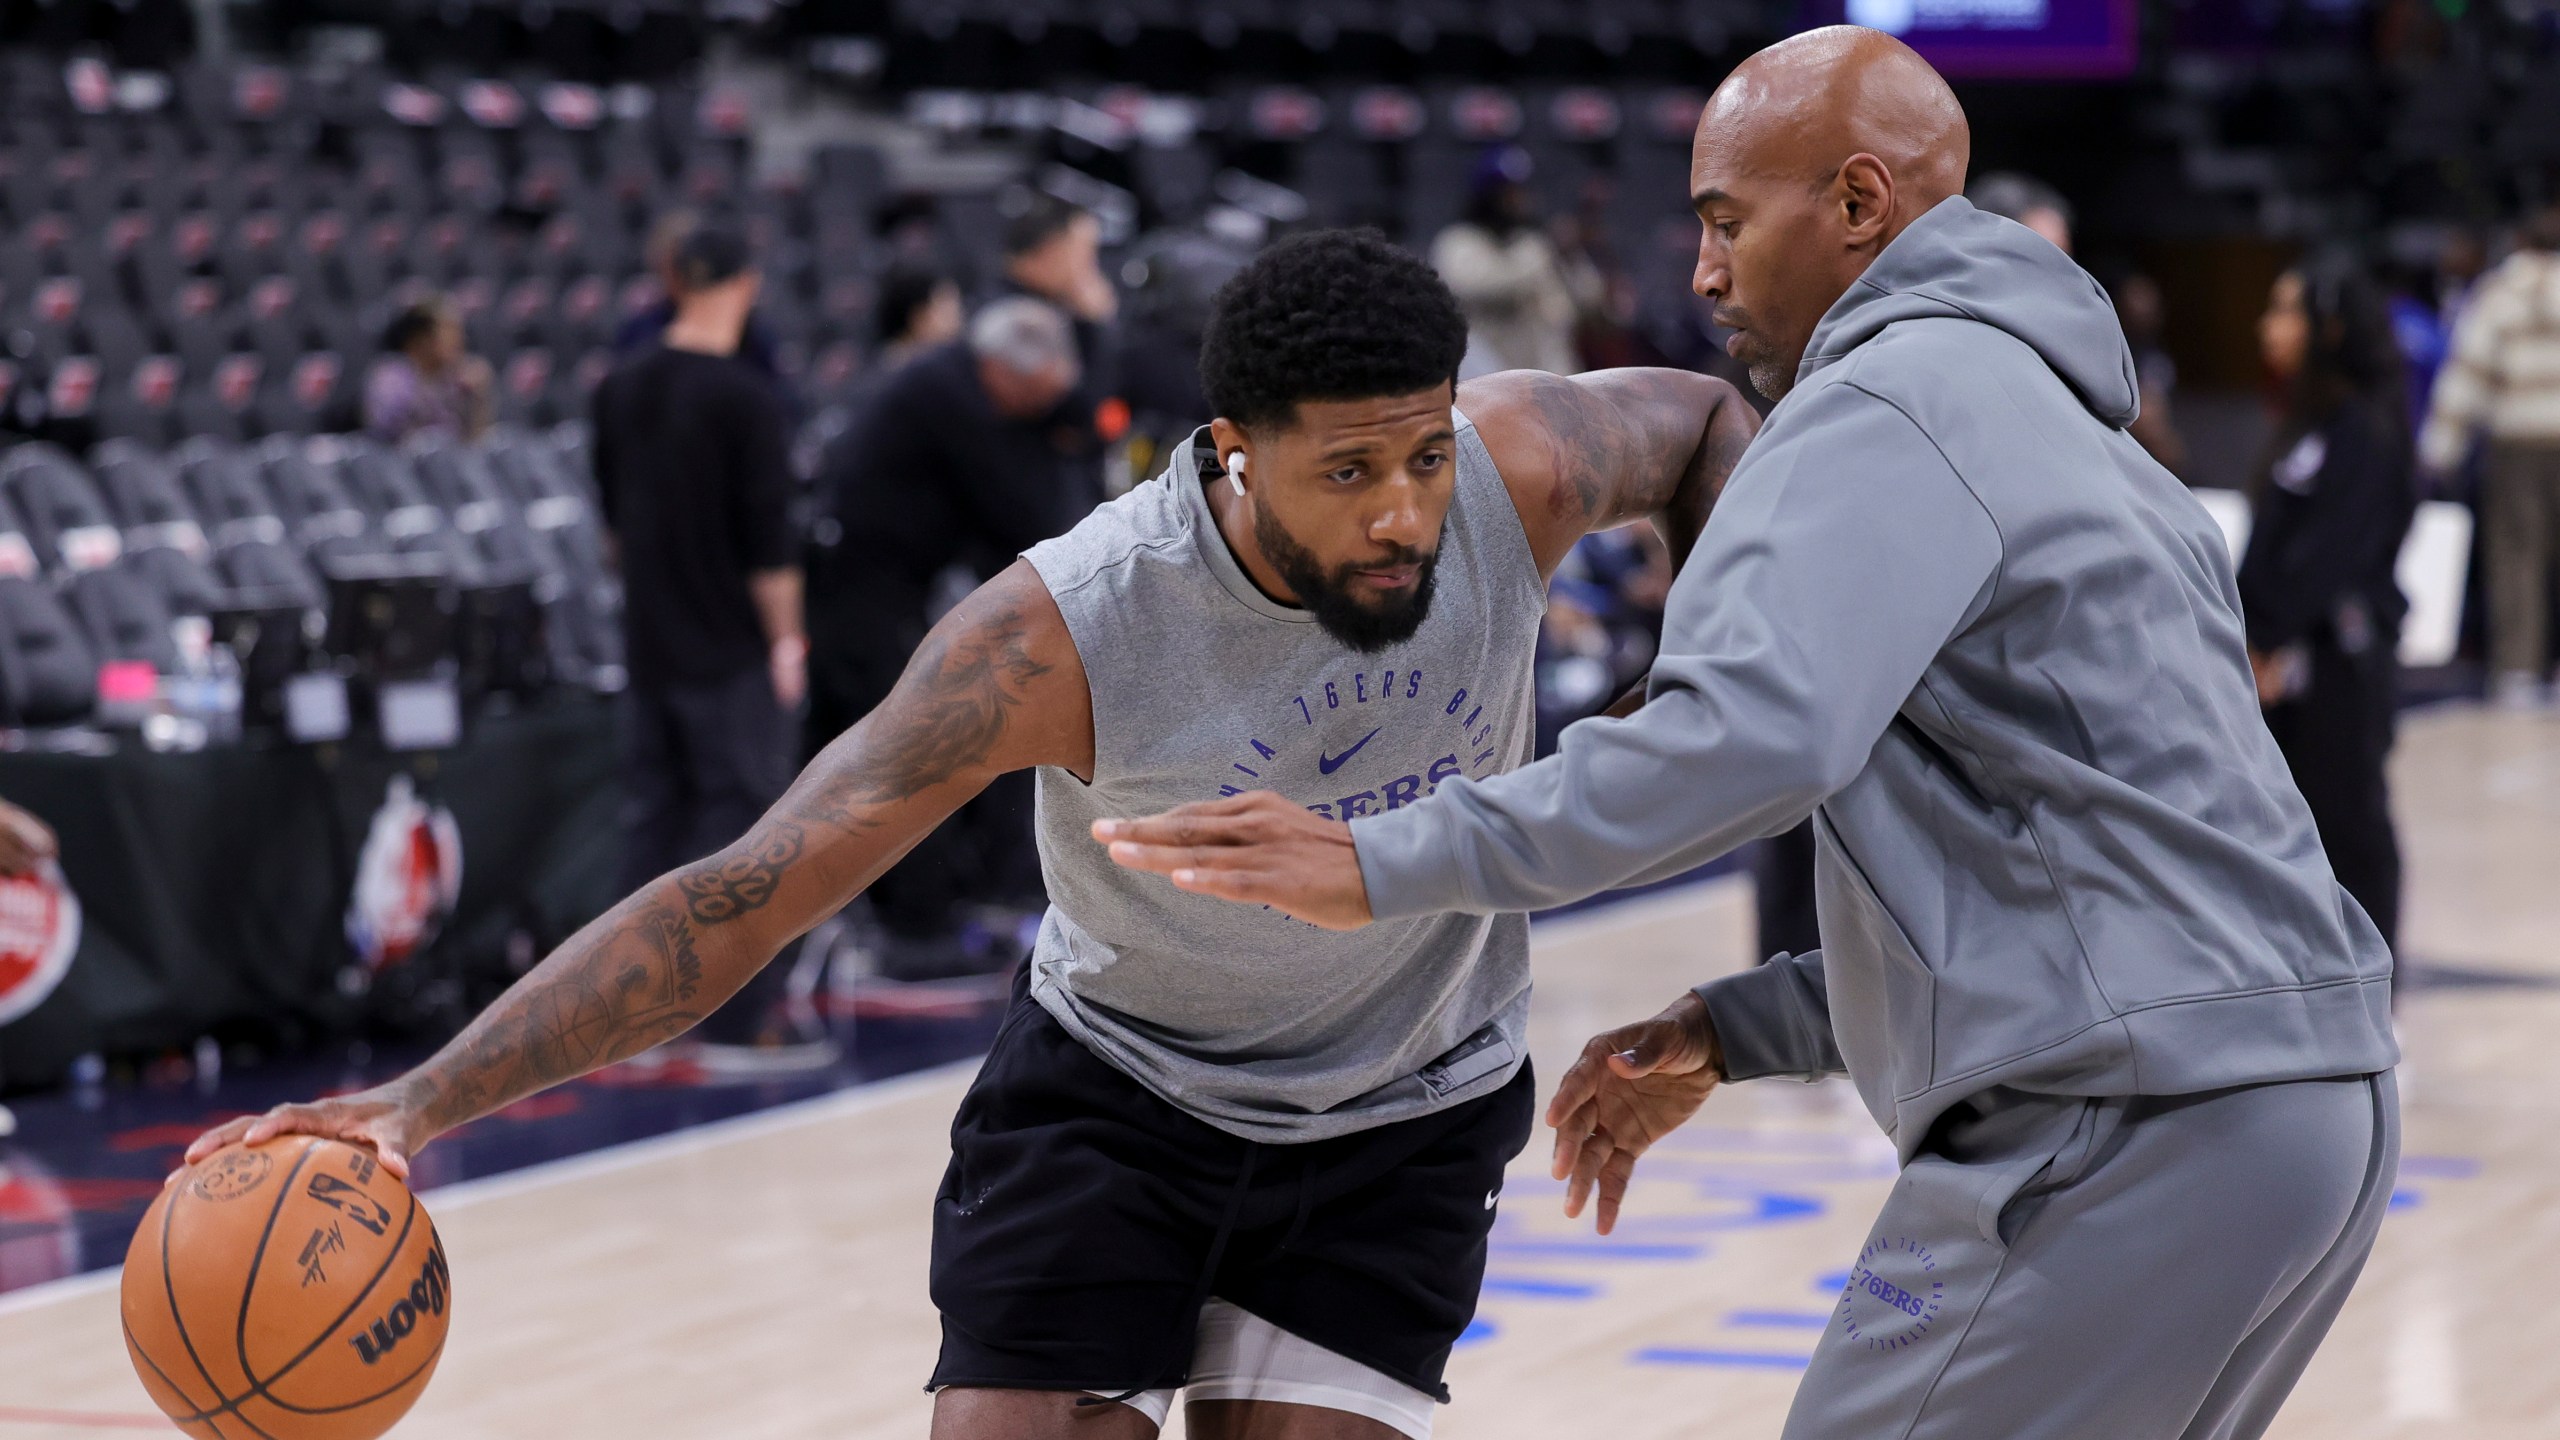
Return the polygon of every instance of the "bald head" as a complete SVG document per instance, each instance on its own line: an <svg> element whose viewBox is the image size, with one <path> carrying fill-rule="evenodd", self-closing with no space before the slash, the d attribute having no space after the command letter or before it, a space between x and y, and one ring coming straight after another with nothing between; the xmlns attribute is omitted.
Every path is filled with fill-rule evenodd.
<svg viewBox="0 0 2560 1440"><path fill-rule="evenodd" d="M1772 45L1744 61L1717 90L1700 118L1695 154L1700 160L1712 154L1732 169L1825 183L1859 153L1873 156L1892 174L1903 207L1913 218L1963 189L1970 153L1969 124L1954 94L1940 75L1906 44L1878 30L1844 25L1812 30Z"/></svg>
<svg viewBox="0 0 2560 1440"><path fill-rule="evenodd" d="M1750 366L1754 386L1774 399L1786 392L1820 317L1910 223L1962 190L1970 155L1969 126L1953 92L1925 60L1892 36L1863 27L1837 26L1806 32L1761 51L1740 65L1714 93L1701 117L1693 151L1691 198L1704 224L1695 290L1716 302L1716 319L1733 334L1727 347Z"/></svg>

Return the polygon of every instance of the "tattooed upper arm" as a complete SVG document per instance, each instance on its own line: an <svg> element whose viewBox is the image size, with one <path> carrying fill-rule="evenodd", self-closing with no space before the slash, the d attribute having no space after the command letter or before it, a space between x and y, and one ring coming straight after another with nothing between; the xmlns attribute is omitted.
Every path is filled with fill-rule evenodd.
<svg viewBox="0 0 2560 1440"><path fill-rule="evenodd" d="M766 938L793 935L844 904L998 774L1041 764L1091 773L1091 709L1083 668L1063 619L1036 571L1019 561L956 606L925 638L889 697L812 761L780 802L740 841L671 877L687 922L709 928L746 920L739 930Z"/></svg>
<svg viewBox="0 0 2560 1440"><path fill-rule="evenodd" d="M1018 561L952 610L924 640L888 699L812 761L784 804L792 814L842 829L873 829L887 811L956 784L975 790L1000 772L1051 764L1089 775L1093 748L1090 697L1080 656L1046 585L1028 563Z"/></svg>
<svg viewBox="0 0 2560 1440"><path fill-rule="evenodd" d="M1757 427L1757 416L1727 382L1690 372L1666 369L1617 369L1569 377L1519 370L1483 377L1462 387L1458 405L1474 421L1515 500L1542 571L1550 573L1583 534L1644 517L1660 521L1676 561L1684 557L1718 490Z"/></svg>

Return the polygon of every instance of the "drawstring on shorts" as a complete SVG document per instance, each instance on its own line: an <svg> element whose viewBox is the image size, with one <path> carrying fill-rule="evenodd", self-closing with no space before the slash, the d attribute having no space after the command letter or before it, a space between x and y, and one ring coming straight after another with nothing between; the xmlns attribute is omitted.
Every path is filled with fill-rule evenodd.
<svg viewBox="0 0 2560 1440"><path fill-rule="evenodd" d="M1192 1329L1196 1329L1198 1313L1209 1297L1225 1250L1236 1228L1249 1193L1262 1143L1246 1140L1247 1147L1221 1219L1188 1300L1181 1312L1185 1333L1176 1336L1172 1353L1183 1358L1169 1358L1150 1379L1113 1396L1079 1396L1076 1407L1126 1402L1169 1381L1178 1383L1187 1371ZM1299 1224L1303 1224L1305 1204L1302 1190Z"/></svg>

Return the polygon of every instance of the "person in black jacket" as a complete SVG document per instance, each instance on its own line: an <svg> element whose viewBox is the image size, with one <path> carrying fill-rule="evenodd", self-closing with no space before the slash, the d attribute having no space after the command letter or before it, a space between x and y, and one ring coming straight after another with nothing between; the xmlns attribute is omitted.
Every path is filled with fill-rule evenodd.
<svg viewBox="0 0 2560 1440"><path fill-rule="evenodd" d="M2401 389L2400 363L2382 291L2354 263L2329 258L2305 264L2279 277L2260 325L2261 353L2285 390L2277 431L2253 484L2253 527L2238 577L2252 659L2269 724L2309 805L2338 879L2397 950L2401 858L2389 806L2386 764L2394 735L2396 648L2406 604L2395 583L2394 566L2415 509L2414 450Z"/></svg>
<svg viewBox="0 0 2560 1440"><path fill-rule="evenodd" d="M1052 417L1082 377L1081 363L1067 316L1046 302L1015 295L981 308L962 339L924 350L888 376L859 403L847 430L827 451L816 480L820 510L809 555L810 703L804 726L804 753L813 756L886 698L938 615L937 594L957 570L973 583L999 571L1027 547L1068 530L1103 499L1079 441L1061 434ZM967 904L1027 903L1039 893L1028 775L1002 778L920 843L867 891L888 943L879 965L892 978L915 979L999 968L1014 956L970 942L960 909Z"/></svg>
<svg viewBox="0 0 2560 1440"><path fill-rule="evenodd" d="M738 355L741 335L761 280L743 234L707 224L687 234L673 262L682 287L675 319L651 345L607 374L594 393L592 459L599 499L624 585L623 627L630 683L623 697L623 884L636 885L735 842L788 787L793 773L792 719L807 690L808 657L798 536L791 522L787 426L771 383ZM831 1043L779 1004L791 967L777 964L762 971L700 1027L702 1063L740 1073L820 1067L835 1058Z"/></svg>

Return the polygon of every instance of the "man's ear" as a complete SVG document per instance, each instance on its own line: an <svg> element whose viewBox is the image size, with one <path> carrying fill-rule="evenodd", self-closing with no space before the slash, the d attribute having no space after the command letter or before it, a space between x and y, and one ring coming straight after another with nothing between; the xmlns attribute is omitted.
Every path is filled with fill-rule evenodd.
<svg viewBox="0 0 2560 1440"><path fill-rule="evenodd" d="M1212 420L1210 426L1214 453L1219 463L1223 465L1227 456L1235 451L1250 448L1245 431L1231 420L1221 417Z"/></svg>
<svg viewBox="0 0 2560 1440"><path fill-rule="evenodd" d="M1893 176L1883 162L1872 154L1860 152L1843 163L1833 185L1833 200L1840 208L1847 239L1854 246L1864 246L1878 242L1889 229L1895 197Z"/></svg>

